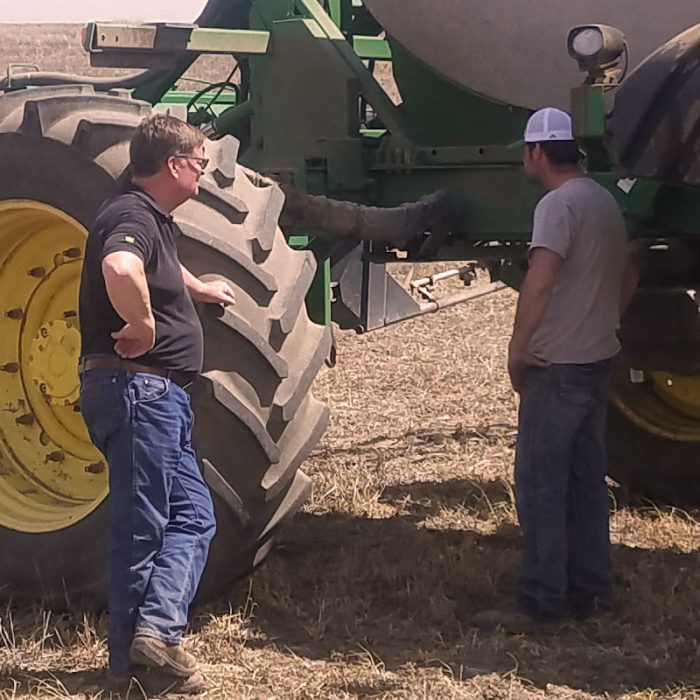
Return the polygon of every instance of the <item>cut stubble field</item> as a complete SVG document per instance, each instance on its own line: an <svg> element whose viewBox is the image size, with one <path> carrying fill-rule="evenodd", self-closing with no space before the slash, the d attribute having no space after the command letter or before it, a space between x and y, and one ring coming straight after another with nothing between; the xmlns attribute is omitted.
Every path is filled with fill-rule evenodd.
<svg viewBox="0 0 700 700"><path fill-rule="evenodd" d="M510 636L499 630L481 631L470 625L473 614L509 595L518 558L519 536L511 488L517 402L507 380L505 354L516 294L506 290L459 307L367 335L336 331L338 366L323 370L314 393L331 406L331 427L304 467L314 480L314 496L286 531L278 551L248 580L226 598L196 609L185 644L197 654L211 686L207 698L316 700L362 698L391 699L624 698L628 700L682 700L700 697L700 624L700 513L623 502L617 488L610 491L616 607L611 617L566 626L555 635ZM7 606L0 610L0 698L106 698L106 616ZM39 63L43 69L82 71L87 63L79 47L79 27L13 27L0 25L0 67L12 61ZM198 69L204 77L230 65L224 61ZM131 698L144 697L136 687Z"/></svg>

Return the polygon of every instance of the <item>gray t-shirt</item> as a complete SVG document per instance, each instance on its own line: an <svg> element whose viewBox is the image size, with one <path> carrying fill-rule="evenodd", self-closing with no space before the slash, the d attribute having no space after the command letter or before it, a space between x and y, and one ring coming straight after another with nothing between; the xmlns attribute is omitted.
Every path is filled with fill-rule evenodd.
<svg viewBox="0 0 700 700"><path fill-rule="evenodd" d="M616 334L619 324L619 311L622 283L628 257L628 248L625 226L619 207L610 193L591 179L582 177L569 180L543 197L535 209L531 250L541 246L557 253L563 260L549 303L542 320L527 347L536 357L554 363L582 364L599 361L613 356L621 349Z"/></svg>

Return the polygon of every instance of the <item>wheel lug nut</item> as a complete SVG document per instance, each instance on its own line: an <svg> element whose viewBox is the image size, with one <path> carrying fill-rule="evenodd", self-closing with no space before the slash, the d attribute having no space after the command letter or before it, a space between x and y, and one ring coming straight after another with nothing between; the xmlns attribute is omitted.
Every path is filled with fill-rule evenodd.
<svg viewBox="0 0 700 700"><path fill-rule="evenodd" d="M104 461L100 461L87 465L85 468L85 472L93 474L99 474L105 471L105 465Z"/></svg>
<svg viewBox="0 0 700 700"><path fill-rule="evenodd" d="M15 320L22 320L24 316L24 312L21 308L17 307L9 310L5 312L5 317Z"/></svg>

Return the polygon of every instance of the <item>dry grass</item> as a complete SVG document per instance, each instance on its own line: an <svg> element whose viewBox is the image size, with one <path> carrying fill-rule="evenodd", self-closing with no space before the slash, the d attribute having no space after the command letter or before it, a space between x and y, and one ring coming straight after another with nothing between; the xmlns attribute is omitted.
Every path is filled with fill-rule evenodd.
<svg viewBox="0 0 700 700"><path fill-rule="evenodd" d="M686 700L700 697L700 652L697 617L700 606L700 514L653 507L631 508L612 499L616 612L610 619L569 626L556 636L515 636L475 630L469 623L472 614L509 593L518 556L518 535L510 485L517 402L507 383L504 356L514 299L512 292L502 292L460 307L368 335L337 334L339 365L321 375L315 393L330 404L333 422L323 441L304 467L314 477L315 493L303 513L293 522L278 553L242 587L214 605L196 610L186 644L198 654L212 687L208 697L264 700L389 699L413 700L539 698L569 699ZM0 698L105 698L105 617L60 615L43 609L0 609Z"/></svg>
<svg viewBox="0 0 700 700"><path fill-rule="evenodd" d="M88 54L81 49L81 35L82 27L78 25L22 25L0 24L0 75L4 77L10 64L28 64L36 66L40 71L59 71L81 75L98 76L123 75L134 71L90 67ZM188 71L189 76L213 81L226 79L234 64L232 57L205 56L198 59ZM201 89L201 84L190 81L182 81L182 89ZM11 71L15 73L25 72L27 68L16 67Z"/></svg>

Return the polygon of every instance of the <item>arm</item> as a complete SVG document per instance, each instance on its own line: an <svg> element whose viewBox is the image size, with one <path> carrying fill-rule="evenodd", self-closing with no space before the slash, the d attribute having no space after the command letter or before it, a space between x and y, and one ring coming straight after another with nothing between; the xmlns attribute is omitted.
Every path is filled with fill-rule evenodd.
<svg viewBox="0 0 700 700"><path fill-rule="evenodd" d="M205 283L199 280L193 275L181 264L182 273L185 286L192 298L196 301L226 305L234 304L235 300L233 291L227 282L223 280L216 280Z"/></svg>
<svg viewBox="0 0 700 700"><path fill-rule="evenodd" d="M191 297L195 300L200 301L199 297L203 290L205 285L193 275L181 264L180 266L182 271L183 278L185 286Z"/></svg>
<svg viewBox="0 0 700 700"><path fill-rule="evenodd" d="M512 385L515 391L520 391L523 371L527 365L545 365L548 364L530 355L527 350L528 344L539 325L548 306L557 275L564 260L560 256L547 248L537 247L531 253L529 268L521 289L517 305L513 330L508 353L508 368Z"/></svg>
<svg viewBox="0 0 700 700"><path fill-rule="evenodd" d="M149 292L142 260L135 254L124 251L116 251L105 256L102 262L102 271L108 296L114 308L125 323L123 329L111 334L115 341L115 351L120 357L131 358L141 356L155 345L155 322L152 312Z"/></svg>

